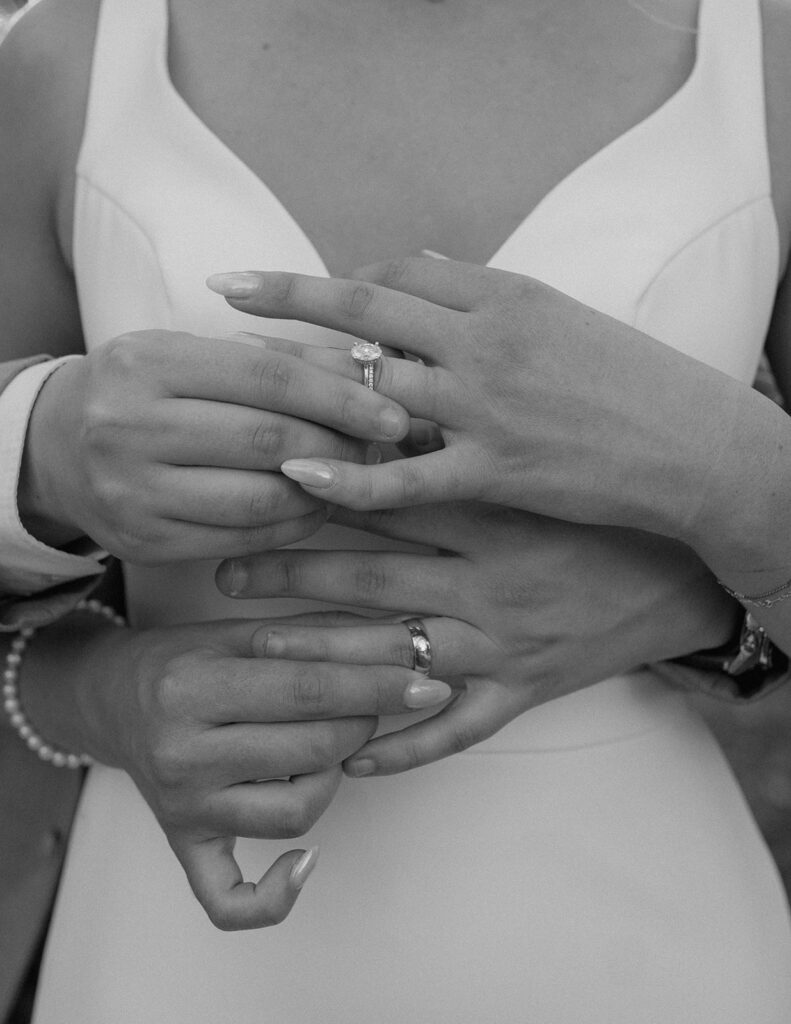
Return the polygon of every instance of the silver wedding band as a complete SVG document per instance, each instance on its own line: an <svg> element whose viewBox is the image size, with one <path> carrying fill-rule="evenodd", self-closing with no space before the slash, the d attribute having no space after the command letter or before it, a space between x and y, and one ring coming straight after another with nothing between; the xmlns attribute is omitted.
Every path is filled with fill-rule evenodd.
<svg viewBox="0 0 791 1024"><path fill-rule="evenodd" d="M418 618L411 618L403 621L409 631L413 649L413 670L427 676L431 673L432 655L431 644L425 629L424 623Z"/></svg>
<svg viewBox="0 0 791 1024"><path fill-rule="evenodd" d="M363 375L362 384L370 390L375 390L375 371L377 362L382 358L382 348L377 342L356 342L351 346L350 353L353 360L362 367Z"/></svg>

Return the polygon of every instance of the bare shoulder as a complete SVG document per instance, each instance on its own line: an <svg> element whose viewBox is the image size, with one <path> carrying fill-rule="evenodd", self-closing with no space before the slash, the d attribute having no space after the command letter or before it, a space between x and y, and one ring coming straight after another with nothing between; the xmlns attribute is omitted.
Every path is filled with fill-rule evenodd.
<svg viewBox="0 0 791 1024"><path fill-rule="evenodd" d="M762 0L768 144L770 154L774 199L785 252L787 252L791 235L791 58L791 0Z"/></svg>
<svg viewBox="0 0 791 1024"><path fill-rule="evenodd" d="M1 127L6 139L11 140L19 158L37 169L36 178L48 187L51 200L56 202L61 187L73 168L80 142L89 83L94 37L101 0L42 0L18 21L0 47L0 93L4 98Z"/></svg>
<svg viewBox="0 0 791 1024"><path fill-rule="evenodd" d="M61 234L63 203L68 204L73 193L73 169L80 143L99 0L43 0L17 21L0 46L0 238L0 301L3 311L0 334L3 359L36 351L65 352L79 345L79 321L68 262L70 239ZM43 283L43 287L19 289L19 281L27 279ZM47 336L46 349L35 334Z"/></svg>

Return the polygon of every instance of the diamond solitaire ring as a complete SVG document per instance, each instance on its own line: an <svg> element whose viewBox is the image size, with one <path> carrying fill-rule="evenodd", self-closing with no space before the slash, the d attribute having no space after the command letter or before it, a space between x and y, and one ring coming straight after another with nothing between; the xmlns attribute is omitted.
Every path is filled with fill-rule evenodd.
<svg viewBox="0 0 791 1024"><path fill-rule="evenodd" d="M382 357L382 348L377 342L357 342L351 346L350 352L352 359L362 367L363 373L363 384L372 391L375 387L375 370L376 364Z"/></svg>

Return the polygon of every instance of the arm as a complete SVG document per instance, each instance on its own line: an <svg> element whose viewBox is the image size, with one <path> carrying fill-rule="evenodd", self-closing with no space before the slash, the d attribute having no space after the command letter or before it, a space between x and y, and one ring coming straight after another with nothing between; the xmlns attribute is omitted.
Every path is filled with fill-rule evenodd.
<svg viewBox="0 0 791 1024"><path fill-rule="evenodd" d="M301 362L245 344L153 330L112 340L60 368L26 404L30 416L18 484L19 518L35 539L60 547L86 534L105 550L140 564L221 556L293 541L310 534L324 521L323 503L307 495L276 471L285 457L316 451L354 461L364 459L366 445L353 437L398 440L406 431L407 417L395 403L375 394L353 402L355 389L346 382L328 393L323 376ZM19 22L0 50L0 82L4 103L0 118L0 234L1 360L46 350L57 355L81 351L80 325L70 259L74 171L81 136L97 1L63 0L42 4Z"/></svg>
<svg viewBox="0 0 791 1024"><path fill-rule="evenodd" d="M400 771L454 753L489 736L518 715L535 706L645 665L723 643L735 625L736 604L718 587L704 565L679 543L638 531L574 524L488 504L449 503L373 513L359 513L338 509L332 521L403 542L408 541L442 549L438 553L283 550L221 565L217 581L222 591L239 598L259 596L306 597L398 613L383 620L360 619L334 630L306 620L266 623L253 638L253 649L274 659L328 659L345 664L413 666L411 641L401 619L422 616L433 650L432 674L452 682L457 698L442 712L402 732L376 739L346 769L362 759L370 760L377 773Z"/></svg>
<svg viewBox="0 0 791 1024"><path fill-rule="evenodd" d="M420 356L426 364L383 359L376 387L398 400L411 414L438 422L446 445L442 450L408 460L376 466L353 466L322 459L288 461L282 468L310 493L361 511L456 498L486 500L576 522L638 529L682 541L696 552L714 574L735 590L771 588L791 578L791 418L756 390L534 280L490 269L443 261L408 259L361 270L355 282L294 277L287 289L280 274L249 274L211 281L233 305L248 312L312 320L398 347ZM791 650L791 616L780 607L764 617L773 640L786 651ZM348 353L309 355L334 373L354 374Z"/></svg>
<svg viewBox="0 0 791 1024"><path fill-rule="evenodd" d="M379 714L397 714L443 702L451 689L397 666L381 670L372 688L369 669L335 665L265 662L255 659L251 639L261 623L243 620L139 631L110 625L102 616L79 612L33 635L18 670L20 704L38 734L58 750L85 753L101 763L127 770L158 819L200 902L216 926L227 929L260 927L280 922L290 910L315 859L298 850L282 856L256 885L245 883L233 856L234 837L285 838L303 834L315 823L333 797L341 776L340 763L371 737ZM0 637L0 650L9 651L9 641Z"/></svg>

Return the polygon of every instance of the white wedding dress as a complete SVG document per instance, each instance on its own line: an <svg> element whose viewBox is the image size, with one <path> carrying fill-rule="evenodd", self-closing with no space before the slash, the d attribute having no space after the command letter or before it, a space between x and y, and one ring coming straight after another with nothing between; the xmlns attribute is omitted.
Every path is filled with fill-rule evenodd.
<svg viewBox="0 0 791 1024"><path fill-rule="evenodd" d="M322 843L322 860L293 913L281 927L238 934L216 932L197 904L151 812L124 773L100 767L91 770L78 814L43 965L35 1024L345 1024L355 1021L393 1024L787 1024L791 1019L791 930L780 880L730 772L707 730L681 697L647 670L610 680L527 714L465 754L403 776L345 782L335 802L302 844ZM649 117L608 145L557 185L502 246L490 266L530 274L746 382L754 375L772 306L779 256L765 138L760 16L757 0L702 0L696 66L683 87ZM77 185L74 257L88 347L126 331L160 327L222 338L239 329L261 330L261 323L232 310L203 286L207 274L246 267L327 273L309 240L271 192L199 119L176 92L167 72L167 0L103 0ZM230 603L215 590L211 563L127 572L130 615L137 625L295 611L294 602ZM255 877L292 842L242 841L237 849L248 877ZM267 332L325 344L329 332L291 322L267 324ZM320 536L327 547L379 541L329 527Z"/></svg>

